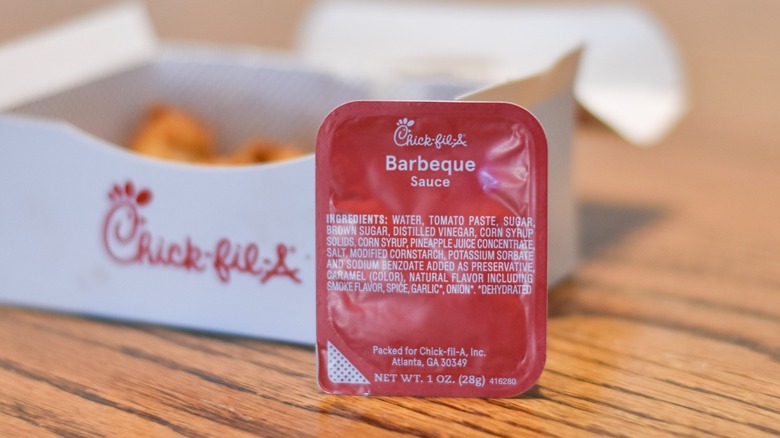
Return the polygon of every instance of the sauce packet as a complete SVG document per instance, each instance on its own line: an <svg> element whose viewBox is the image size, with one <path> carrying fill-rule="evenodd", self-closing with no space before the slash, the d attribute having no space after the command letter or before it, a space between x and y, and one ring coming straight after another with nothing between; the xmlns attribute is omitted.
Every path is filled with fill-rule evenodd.
<svg viewBox="0 0 780 438"><path fill-rule="evenodd" d="M473 397L512 397L529 389L541 375L546 356L547 284L547 144L541 124L526 110L513 104L492 102L355 101L336 108L325 119L318 134L316 156L317 371L320 388L334 394Z"/></svg>

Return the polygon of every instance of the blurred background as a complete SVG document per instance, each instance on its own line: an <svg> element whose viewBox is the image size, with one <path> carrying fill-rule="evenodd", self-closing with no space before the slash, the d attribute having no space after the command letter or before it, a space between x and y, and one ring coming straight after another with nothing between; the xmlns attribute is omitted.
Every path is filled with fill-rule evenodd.
<svg viewBox="0 0 780 438"><path fill-rule="evenodd" d="M158 35L163 39L205 41L228 44L268 46L282 48L290 46L295 32L294 25L301 18L305 8L314 2L306 0L225 0L217 2L210 0L145 0ZM0 40L6 40L13 36L41 29L78 15L119 2L110 0L70 0L66 1L46 0L0 0Z"/></svg>
<svg viewBox="0 0 780 438"><path fill-rule="evenodd" d="M766 135L768 130L778 134L777 116L780 112L779 96L780 60L780 34L777 30L777 20L780 15L780 3L776 0L753 0L738 2L731 0L697 0L681 2L666 0L641 0L628 2L620 0L613 3L629 3L644 6L664 25L676 43L684 66L693 110L683 123L683 128L704 123L716 134L719 125L736 123L744 127L746 138ZM283 49L294 46L295 28L312 0L223 0L219 2L208 0L145 0L155 28L162 40L198 41L235 45L252 45ZM0 42L5 42L14 37L39 30L68 18L115 2L108 0L0 0ZM522 3L518 0L491 1L478 2L486 7L491 4ZM775 157L774 148L763 152ZM752 111L744 111L744 105L751 105Z"/></svg>

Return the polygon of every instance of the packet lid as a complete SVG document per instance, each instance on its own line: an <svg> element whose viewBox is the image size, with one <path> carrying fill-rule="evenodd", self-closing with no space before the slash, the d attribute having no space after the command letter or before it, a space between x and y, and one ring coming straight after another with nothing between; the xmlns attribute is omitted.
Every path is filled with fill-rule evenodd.
<svg viewBox="0 0 780 438"><path fill-rule="evenodd" d="M532 386L542 372L546 355L547 284L547 145L541 124L525 109L509 103L477 102L356 101L338 107L327 116L318 133L316 163L317 356L319 386L328 393L375 395L504 397L518 395Z"/></svg>

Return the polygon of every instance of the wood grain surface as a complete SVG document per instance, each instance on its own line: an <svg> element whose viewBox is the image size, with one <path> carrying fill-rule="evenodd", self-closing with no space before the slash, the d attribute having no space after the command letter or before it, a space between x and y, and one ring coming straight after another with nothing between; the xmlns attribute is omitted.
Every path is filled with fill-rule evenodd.
<svg viewBox="0 0 780 438"><path fill-rule="evenodd" d="M780 436L780 81L780 32L775 23L780 14L778 1L746 1L646 2L669 27L688 69L692 98L691 112L664 142L649 150L630 146L594 121L585 121L577 132L575 184L580 198L583 262L569 280L550 291L549 349L547 366L537 385L525 395L511 399L440 399L328 396L317 390L313 349L250 339L209 335L147 325L129 324L0 306L0 436L186 436L191 437L234 436L656 436L673 435L731 437Z"/></svg>

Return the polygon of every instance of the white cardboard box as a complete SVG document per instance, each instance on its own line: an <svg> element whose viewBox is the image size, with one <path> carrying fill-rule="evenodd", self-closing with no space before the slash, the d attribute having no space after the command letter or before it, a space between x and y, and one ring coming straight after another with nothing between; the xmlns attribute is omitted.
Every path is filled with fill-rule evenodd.
<svg viewBox="0 0 780 438"><path fill-rule="evenodd" d="M573 129L573 82L581 53L575 48L558 52L554 62L526 77L484 88L473 80L420 77L403 79L373 78L370 74L341 75L291 56L214 48L168 47L158 50L141 6L126 3L0 49L0 71L7 71L0 92L0 164L0 255L0 301L11 304L311 344L315 334L314 165L313 156L272 164L232 168L217 168L158 161L127 151L122 147L146 105L160 101L181 105L208 122L228 145L259 134L312 148L319 123L332 108L351 100L376 98L494 100L510 101L528 107L544 125L550 144L549 280L556 283L575 267L577 259L577 233L575 203L570 182L570 148ZM316 16L308 26L318 27Z"/></svg>

